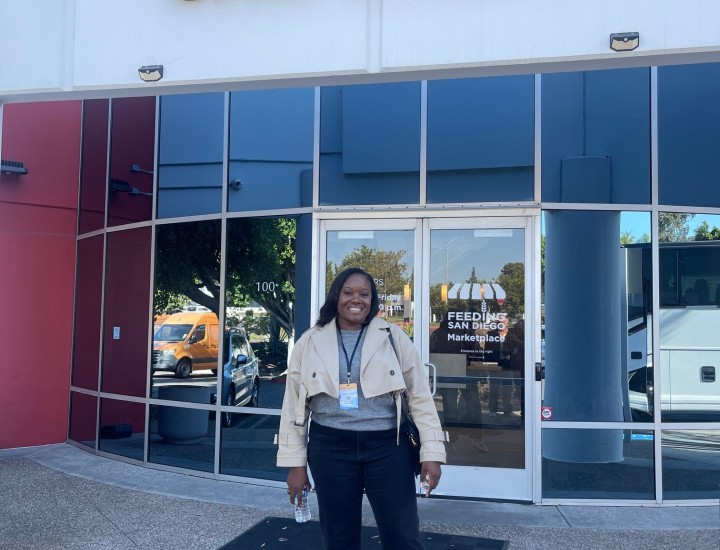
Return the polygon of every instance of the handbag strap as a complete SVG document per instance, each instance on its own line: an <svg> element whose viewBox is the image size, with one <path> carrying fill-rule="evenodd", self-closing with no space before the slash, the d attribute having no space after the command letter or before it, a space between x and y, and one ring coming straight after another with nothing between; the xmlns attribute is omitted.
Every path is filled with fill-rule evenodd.
<svg viewBox="0 0 720 550"><path fill-rule="evenodd" d="M403 391L401 394L403 400L402 402L401 411L404 421L412 421L408 410L407 399L407 392ZM387 329L389 341L398 360L399 365L400 363L400 358L396 347L394 341L391 330L389 327ZM400 365L400 366L402 370L402 366Z"/></svg>
<svg viewBox="0 0 720 550"><path fill-rule="evenodd" d="M388 334L389 341L397 358L399 363L400 363L400 359L394 341L392 333L390 328L388 326L388 328L384 330L387 330Z"/></svg>

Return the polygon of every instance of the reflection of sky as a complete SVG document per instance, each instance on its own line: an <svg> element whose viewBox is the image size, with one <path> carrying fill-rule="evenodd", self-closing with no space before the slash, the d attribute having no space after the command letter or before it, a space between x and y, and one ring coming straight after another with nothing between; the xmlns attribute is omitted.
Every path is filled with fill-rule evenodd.
<svg viewBox="0 0 720 550"><path fill-rule="evenodd" d="M644 234L651 235L651 220L649 212L641 212L623 211L621 214L621 234L627 232L634 237L634 242L639 242L642 238ZM696 229L703 221L707 221L711 229L715 226L720 227L720 215L707 215L699 214L689 220L689 236L691 239ZM542 225L543 234L545 229L543 215L543 227Z"/></svg>
<svg viewBox="0 0 720 550"><path fill-rule="evenodd" d="M650 213L646 212L621 212L621 234L627 232L633 237L635 242L640 242L644 234L651 235L651 224Z"/></svg>
<svg viewBox="0 0 720 550"><path fill-rule="evenodd" d="M433 230L431 234L430 285L448 282L464 282L469 278L474 266L477 279L491 281L496 279L504 265L511 262L524 262L524 230L519 229L476 230L472 229L455 229L451 230Z"/></svg>

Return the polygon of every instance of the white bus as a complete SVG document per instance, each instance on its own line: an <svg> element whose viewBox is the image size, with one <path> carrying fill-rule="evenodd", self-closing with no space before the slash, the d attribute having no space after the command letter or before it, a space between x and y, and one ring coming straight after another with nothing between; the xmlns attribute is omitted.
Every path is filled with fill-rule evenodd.
<svg viewBox="0 0 720 550"><path fill-rule="evenodd" d="M659 329L661 408L663 420L680 420L717 421L720 417L720 382L717 378L717 372L720 367L720 241L660 243L659 272L660 294ZM650 245L644 243L625 246L625 283L628 313L626 363L629 390L626 400L626 410L635 420L648 420L653 414L653 404L656 373L653 368L651 328L652 324L652 277Z"/></svg>

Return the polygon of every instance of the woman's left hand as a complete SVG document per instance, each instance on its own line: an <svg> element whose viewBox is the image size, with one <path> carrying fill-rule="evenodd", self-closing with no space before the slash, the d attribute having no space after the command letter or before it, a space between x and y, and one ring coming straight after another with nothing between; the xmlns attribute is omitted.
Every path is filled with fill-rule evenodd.
<svg viewBox="0 0 720 550"><path fill-rule="evenodd" d="M425 496L427 496L438 486L441 476L441 463L433 461L422 462L420 478L422 480L427 480L428 488Z"/></svg>

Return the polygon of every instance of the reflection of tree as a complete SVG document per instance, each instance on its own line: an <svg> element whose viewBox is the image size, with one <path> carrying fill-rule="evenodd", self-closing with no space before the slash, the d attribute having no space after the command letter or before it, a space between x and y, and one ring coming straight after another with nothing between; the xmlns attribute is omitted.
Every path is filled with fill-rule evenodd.
<svg viewBox="0 0 720 550"><path fill-rule="evenodd" d="M446 313L448 310L448 302L442 300L442 283L438 283L430 286L430 301L431 313L435 315L438 321L444 318ZM447 288L451 288L450 284Z"/></svg>
<svg viewBox="0 0 720 550"><path fill-rule="evenodd" d="M689 220L693 218L696 214L686 213L679 213L661 212L658 217L659 229L659 242L670 242L687 241L689 232Z"/></svg>
<svg viewBox="0 0 720 550"><path fill-rule="evenodd" d="M714 225L711 229L708 221L704 221L699 224L694 233L693 240L697 241L701 241L720 240L720 228Z"/></svg>
<svg viewBox="0 0 720 550"><path fill-rule="evenodd" d="M276 334L281 327L289 336L293 335L293 317L296 221L291 219L251 218L237 218L227 222L226 287L227 305L244 305L254 299L271 314L271 322L276 324ZM182 295L218 314L220 290L220 224L218 220L162 226L157 229L155 271L156 281L155 308L158 312L167 308L174 296Z"/></svg>
<svg viewBox="0 0 720 550"><path fill-rule="evenodd" d="M497 283L502 287L506 294L506 299L501 309L511 318L516 318L521 317L524 311L525 277L524 262L511 262L504 265L497 278Z"/></svg>
<svg viewBox="0 0 720 550"><path fill-rule="evenodd" d="M176 224L159 226L156 232L155 283L155 296L154 303L156 314L175 304L178 294L208 308L217 314L219 306L220 238L220 221L203 221L201 222Z"/></svg>
<svg viewBox="0 0 720 550"><path fill-rule="evenodd" d="M236 306L254 299L271 314L271 336L277 337L277 327L273 330L273 324L279 325L292 339L294 319L293 305L294 297L296 220L292 219L252 218L239 218L228 221L228 242L226 291L228 296L228 306L232 300Z"/></svg>
<svg viewBox="0 0 720 550"><path fill-rule="evenodd" d="M403 295L404 284L410 284L411 276L408 272L407 264L401 261L405 255L405 251L391 251L374 249L364 245L347 254L339 265L328 261L327 268L326 293L338 273L350 267L359 267L365 270L378 281L378 291L382 293Z"/></svg>

